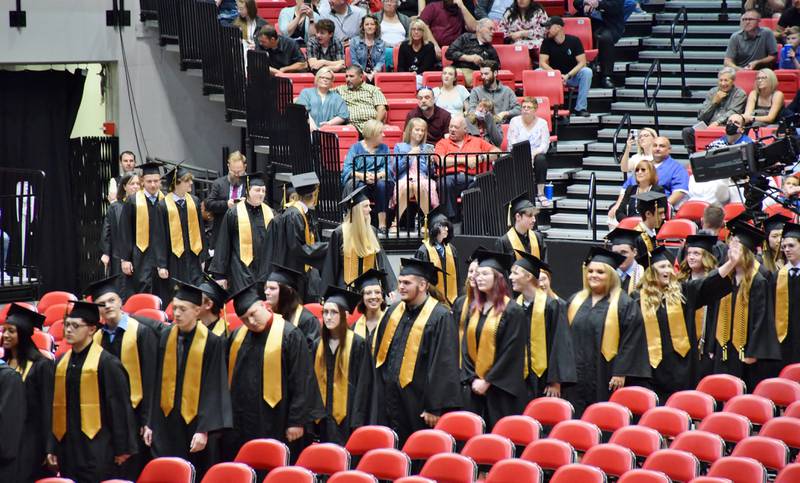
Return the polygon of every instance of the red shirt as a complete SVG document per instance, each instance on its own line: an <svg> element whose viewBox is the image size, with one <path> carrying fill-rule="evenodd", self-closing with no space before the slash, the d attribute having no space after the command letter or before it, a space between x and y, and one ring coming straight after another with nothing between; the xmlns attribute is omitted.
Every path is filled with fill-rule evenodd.
<svg viewBox="0 0 800 483"><path fill-rule="evenodd" d="M445 165L445 174L453 174L457 172L466 172L467 174L474 175L481 171L486 171L486 169L480 169L480 162L475 168L468 168L465 166L458 166L454 165L448 166L445 163L445 155L452 153L488 153L496 150L496 147L484 139L466 134L462 146L459 146L448 138L444 138L435 144L435 153L441 158L441 162ZM459 163L466 160L466 156L456 158Z"/></svg>

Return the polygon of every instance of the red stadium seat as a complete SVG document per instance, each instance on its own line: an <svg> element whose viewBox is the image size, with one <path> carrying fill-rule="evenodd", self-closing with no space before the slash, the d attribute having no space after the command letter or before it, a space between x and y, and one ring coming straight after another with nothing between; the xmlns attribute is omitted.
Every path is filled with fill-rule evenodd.
<svg viewBox="0 0 800 483"><path fill-rule="evenodd" d="M152 460L148 462L140 474L137 483L162 483L166 481L177 483L193 483L195 476L195 469L191 463L181 458L173 457L160 457Z"/></svg>
<svg viewBox="0 0 800 483"><path fill-rule="evenodd" d="M752 436L739 441L730 456L749 457L758 461L766 468L776 473L788 464L789 460L789 448L783 441L763 436Z"/></svg>
<svg viewBox="0 0 800 483"><path fill-rule="evenodd" d="M725 457L720 459L712 465L707 476L721 477L730 479L734 483L764 483L767 479L767 473L764 467L757 461L751 458L743 457Z"/></svg>
<svg viewBox="0 0 800 483"><path fill-rule="evenodd" d="M499 83L508 87L514 92L516 88L514 73L509 70L502 69L497 71L496 75L496 79ZM482 81L481 74L480 70L476 70L473 73L472 81L473 79L473 86L478 86L482 85Z"/></svg>
<svg viewBox="0 0 800 483"><path fill-rule="evenodd" d="M544 481L544 477L541 468L534 463L528 461L516 459L508 459L499 462L492 467L484 481L487 483L539 483Z"/></svg>
<svg viewBox="0 0 800 483"><path fill-rule="evenodd" d="M634 469L624 474L618 481L618 483L671 483L671 479L663 473L656 471L640 469Z"/></svg>
<svg viewBox="0 0 800 483"><path fill-rule="evenodd" d="M686 390L673 393L668 399L664 406L684 410L689 414L693 420L698 421L703 419L707 416L715 411L715 401L713 397L706 393L694 390Z"/></svg>
<svg viewBox="0 0 800 483"><path fill-rule="evenodd" d="M427 478L420 476L417 475L413 476L409 476L401 478L395 481L395 483L437 483L436 481L429 478Z"/></svg>
<svg viewBox="0 0 800 483"><path fill-rule="evenodd" d="M63 341L60 341L56 349L55 356L56 360L57 359L71 349L71 345Z"/></svg>
<svg viewBox="0 0 800 483"><path fill-rule="evenodd" d="M727 222L739 215L745 211L745 206L741 203L729 203L723 207L724 213L725 214L724 219Z"/></svg>
<svg viewBox="0 0 800 483"><path fill-rule="evenodd" d="M297 98L303 89L314 87L314 74L308 73L280 73L278 76L290 79L292 83L292 94L293 98Z"/></svg>
<svg viewBox="0 0 800 483"><path fill-rule="evenodd" d="M36 305L36 309L40 314L44 314L49 307L56 304L65 304L70 301L74 301L79 299L74 294L64 291L52 291L44 294L40 299Z"/></svg>
<svg viewBox="0 0 800 483"><path fill-rule="evenodd" d="M564 17L564 33L579 37L586 55L587 61L591 62L595 60L598 54L598 49L593 48L593 39L591 23L589 18L583 17Z"/></svg>
<svg viewBox="0 0 800 483"><path fill-rule="evenodd" d="M357 469L374 475L381 480L396 480L408 475L411 470L411 461L408 455L396 449L373 449L364 454L357 466Z"/></svg>
<svg viewBox="0 0 800 483"><path fill-rule="evenodd" d="M418 106L418 103L416 99L388 99L387 124L394 126L396 126L402 130L405 126L407 114Z"/></svg>
<svg viewBox="0 0 800 483"><path fill-rule="evenodd" d="M784 93L784 102L787 104L791 102L794 98L798 89L798 81L800 77L799 73L795 70L778 69L774 71L778 81L777 89Z"/></svg>
<svg viewBox="0 0 800 483"><path fill-rule="evenodd" d="M736 77L734 82L736 87L738 87L745 91L746 94L749 94L754 88L757 71L755 70L738 70L736 73Z"/></svg>
<svg viewBox="0 0 800 483"><path fill-rule="evenodd" d="M540 422L543 426L553 426L562 421L568 420L572 419L574 412L572 405L564 399L551 397L539 397L529 402L524 411L525 415L533 418Z"/></svg>
<svg viewBox="0 0 800 483"><path fill-rule="evenodd" d="M51 325L48 330L48 334L53 337L56 342L60 342L64 337L64 333L63 320L58 320Z"/></svg>
<svg viewBox="0 0 800 483"><path fill-rule="evenodd" d="M234 460L236 462L245 464L254 469L264 471L271 471L276 468L289 465L289 448L283 443L274 439L255 439L247 442L240 448Z"/></svg>
<svg viewBox="0 0 800 483"><path fill-rule="evenodd" d="M800 400L800 383L783 378L770 378L759 381L752 394L764 397L770 400L779 408L783 408L796 401Z"/></svg>
<svg viewBox="0 0 800 483"><path fill-rule="evenodd" d="M723 403L735 396L744 394L746 390L744 381L734 376L725 374L713 374L704 377L697 385L697 390L711 395L718 402Z"/></svg>
<svg viewBox="0 0 800 483"><path fill-rule="evenodd" d="M734 397L726 403L723 409L724 412L731 412L745 416L755 425L762 425L775 416L775 406L772 401L764 397L751 394L747 394Z"/></svg>
<svg viewBox="0 0 800 483"><path fill-rule="evenodd" d="M330 483L377 483L378 479L373 475L361 471L353 470L336 473L327 480Z"/></svg>
<svg viewBox="0 0 800 483"><path fill-rule="evenodd" d="M800 463L797 462L786 466L778 475L774 483L795 483L800 481Z"/></svg>
<svg viewBox="0 0 800 483"><path fill-rule="evenodd" d="M692 221L699 225L700 225L704 211L709 205L708 203L700 200L687 200L680 207L674 219L687 219Z"/></svg>
<svg viewBox="0 0 800 483"><path fill-rule="evenodd" d="M632 450L635 455L642 460L657 450L664 448L664 440L660 433L654 429L642 426L628 426L618 429L610 438L609 442L620 445Z"/></svg>
<svg viewBox="0 0 800 483"><path fill-rule="evenodd" d="M457 454L445 453L435 455L426 461L420 473L420 476L441 482L456 483L472 483L476 480L477 474L477 466L470 458Z"/></svg>
<svg viewBox="0 0 800 483"><path fill-rule="evenodd" d="M690 481L690 483L733 483L731 479L719 477L704 476L700 476Z"/></svg>
<svg viewBox="0 0 800 483"><path fill-rule="evenodd" d="M245 464L232 462L222 462L214 465L208 470L202 480L202 483L255 483L256 475L254 470Z"/></svg>
<svg viewBox="0 0 800 483"><path fill-rule="evenodd" d="M555 439L548 438L535 441L528 445L521 455L521 459L535 463L543 469L552 471L562 466L570 464L575 462L577 458L576 452L569 443Z"/></svg>
<svg viewBox="0 0 800 483"><path fill-rule="evenodd" d="M389 148L391 152L394 149L395 145L402 141L403 132L403 128L394 125L388 124L384 127L383 133L384 137L384 142Z"/></svg>
<svg viewBox="0 0 800 483"><path fill-rule="evenodd" d="M139 316L155 320L159 322L166 323L168 322L167 314L164 311L147 308L138 310L134 313L134 317Z"/></svg>
<svg viewBox="0 0 800 483"><path fill-rule="evenodd" d="M598 467L576 463L560 467L554 474L549 483L604 483L607 481L606 476Z"/></svg>
<svg viewBox="0 0 800 483"><path fill-rule="evenodd" d="M622 427L627 426L631 424L632 414L628 408L618 403L612 402L598 402L587 407L582 415L581 420L595 424L603 431L611 433Z"/></svg>
<svg viewBox="0 0 800 483"><path fill-rule="evenodd" d="M309 304L304 304L304 307L312 313L317 319L321 321L322 319L322 311L323 313L322 305L318 303L307 303Z"/></svg>
<svg viewBox="0 0 800 483"><path fill-rule="evenodd" d="M656 393L649 389L637 386L627 386L616 390L611 394L610 401L620 404L626 407L636 416L640 416L650 409L656 407L659 401ZM637 224L640 219L637 217Z"/></svg>
<svg viewBox="0 0 800 483"><path fill-rule="evenodd" d="M374 85L379 88L387 99L403 99L414 98L416 95L416 74L409 72L379 72L374 74Z"/></svg>
<svg viewBox="0 0 800 483"><path fill-rule="evenodd" d="M670 449L681 450L694 454L701 462L709 465L724 456L725 448L725 444L720 435L708 431L698 430L694 430L679 434L670 446Z"/></svg>
<svg viewBox="0 0 800 483"><path fill-rule="evenodd" d="M54 337L47 333L41 331L37 328L34 328L32 339L37 348L49 352L54 352Z"/></svg>
<svg viewBox="0 0 800 483"><path fill-rule="evenodd" d="M627 217L622 219L617 227L634 230L642 221L641 217Z"/></svg>
<svg viewBox="0 0 800 483"><path fill-rule="evenodd" d="M331 443L321 443L306 447L301 453L296 463L296 466L304 467L317 474L330 475L340 471L345 471L349 469L350 459L349 453L341 446Z"/></svg>
<svg viewBox="0 0 800 483"><path fill-rule="evenodd" d="M442 75L441 71L429 71L423 73L423 79L422 84L433 88L442 86ZM458 70L456 84L459 85L465 85L464 74ZM444 60L444 48L443 50L443 62Z"/></svg>
<svg viewBox="0 0 800 483"><path fill-rule="evenodd" d="M682 433L691 429L691 419L688 413L683 410L665 407L658 407L648 411L640 418L639 425L653 428L667 438L673 438Z"/></svg>
<svg viewBox="0 0 800 483"><path fill-rule="evenodd" d="M765 214L769 217L777 214L781 214L788 217L790 219L794 217L794 213L786 208L779 204L774 204L769 206L764 209ZM785 367L792 366L790 365Z"/></svg>
<svg viewBox="0 0 800 483"><path fill-rule="evenodd" d="M395 432L388 427L375 425L357 427L351 434L346 444L345 449L353 456L360 456L374 449L397 449L398 438Z"/></svg>
<svg viewBox="0 0 800 483"><path fill-rule="evenodd" d="M510 415L498 420L491 433L509 438L515 445L519 452L532 442L538 439L542 431L541 424L533 418L523 415Z"/></svg>
<svg viewBox="0 0 800 483"><path fill-rule="evenodd" d="M504 45L494 45L500 61L500 68L511 71L513 74L515 82L520 86L523 82L523 72L531 69L531 61L528 48L524 46L515 44L508 44Z"/></svg>
<svg viewBox="0 0 800 483"><path fill-rule="evenodd" d="M157 310L161 310L162 304L160 298L152 294L140 293L131 295L122 307L124 312L131 313L135 313L139 310L146 308L149 308Z"/></svg>
<svg viewBox="0 0 800 483"><path fill-rule="evenodd" d="M800 401L790 404L785 410L783 414L785 416L797 418L800 418Z"/></svg>
<svg viewBox="0 0 800 483"><path fill-rule="evenodd" d="M287 466L274 469L268 474L263 481L263 483L316 483L317 479L314 473L305 468L294 466Z"/></svg>
<svg viewBox="0 0 800 483"><path fill-rule="evenodd" d="M699 475L700 464L697 458L691 453L683 451L671 449L664 449L651 454L646 460L643 466L644 469L659 471L665 474L675 481L682 482L687 482Z"/></svg>
<svg viewBox="0 0 800 483"><path fill-rule="evenodd" d="M359 135L357 129L351 125L340 125L336 126L326 125L319 130L326 132L332 132L338 136L339 144L339 152L340 156L339 163L339 167L335 168L331 166L326 168L333 170L343 167L347 153L352 145L358 142Z"/></svg>
<svg viewBox="0 0 800 483"><path fill-rule="evenodd" d="M783 441L790 449L796 453L800 448L800 419L785 416L771 419L765 423L759 431L759 435Z"/></svg>
<svg viewBox="0 0 800 483"><path fill-rule="evenodd" d="M451 435L457 441L466 441L473 437L484 433L485 427L485 423L482 418L474 413L467 411L456 411L443 414L436 424L434 429L443 431Z"/></svg>
<svg viewBox="0 0 800 483"><path fill-rule="evenodd" d="M403 446L402 451L408 455L413 460L425 460L436 454L445 453L452 453L455 449L455 439L450 434L440 430L434 429L423 429L412 433Z"/></svg>
<svg viewBox="0 0 800 483"><path fill-rule="evenodd" d="M765 17L760 20L759 25L760 27L775 31L777 26L778 20L777 18L771 17ZM738 77L738 72L737 75Z"/></svg>
<svg viewBox="0 0 800 483"><path fill-rule="evenodd" d="M281 10L290 5L284 0L257 0L257 5L258 15L267 21L269 24L276 25L278 22L279 15Z"/></svg>
<svg viewBox="0 0 800 483"><path fill-rule="evenodd" d="M713 413L708 416L699 424L698 429L710 432L719 435L725 441L729 443L737 443L751 434L752 428L752 424L748 418L739 414L728 412L723 412L719 413Z"/></svg>
<svg viewBox="0 0 800 483"><path fill-rule="evenodd" d="M569 112L565 110L560 110L565 104L564 91L563 84L560 72L556 71L532 70L528 70L523 73L523 96L547 97L553 109L558 111L555 113L559 116L568 116Z"/></svg>
<svg viewBox="0 0 800 483"><path fill-rule="evenodd" d="M636 457L630 449L620 445L608 443L610 444L600 444L589 449L581 459L581 463L598 467L604 471L608 476L619 477L636 466Z"/></svg>
<svg viewBox="0 0 800 483"><path fill-rule="evenodd" d="M659 241L669 241L684 240L690 235L696 234L697 230L697 226L693 221L685 219L672 219L665 222L658 231L656 238Z"/></svg>
<svg viewBox="0 0 800 483"><path fill-rule="evenodd" d="M724 126L714 126L695 130L695 152L704 151L711 142L719 138L725 134L725 130Z"/></svg>
<svg viewBox="0 0 800 483"><path fill-rule="evenodd" d="M236 312L228 312L226 319L228 322L229 332L233 333L232 332L243 325L243 323L235 313Z"/></svg>
<svg viewBox="0 0 800 483"><path fill-rule="evenodd" d="M555 425L549 435L549 438L561 440L570 443L578 452L585 452L590 448L601 443L602 435L600 429L594 424L578 420L563 421Z"/></svg>
<svg viewBox="0 0 800 483"><path fill-rule="evenodd" d="M52 325L55 321L64 319L66 315L69 311L69 305L66 303L58 303L50 305L44 312L41 312L45 317L43 324L44 327L48 327Z"/></svg>
<svg viewBox="0 0 800 483"><path fill-rule="evenodd" d="M480 434L469 439L459 454L469 457L479 465L491 466L502 460L515 457L515 448L513 442L505 437L492 434Z"/></svg>

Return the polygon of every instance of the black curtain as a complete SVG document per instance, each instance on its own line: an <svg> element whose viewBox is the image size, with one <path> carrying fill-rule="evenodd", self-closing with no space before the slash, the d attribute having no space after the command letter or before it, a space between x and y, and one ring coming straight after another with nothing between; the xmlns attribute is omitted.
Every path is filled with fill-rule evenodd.
<svg viewBox="0 0 800 483"><path fill-rule="evenodd" d="M51 70L47 71L0 71L0 166L45 171L43 194L37 210L40 217L39 232L34 235L36 259L30 261L39 267L43 291L59 290L78 291L78 274L79 252L78 246L79 214L72 211L73 184L93 182L89 180L75 179L70 171L69 139L79 109L86 77L80 70L75 73ZM6 193L14 187L1 186L0 190ZM3 226L10 222L4 218Z"/></svg>

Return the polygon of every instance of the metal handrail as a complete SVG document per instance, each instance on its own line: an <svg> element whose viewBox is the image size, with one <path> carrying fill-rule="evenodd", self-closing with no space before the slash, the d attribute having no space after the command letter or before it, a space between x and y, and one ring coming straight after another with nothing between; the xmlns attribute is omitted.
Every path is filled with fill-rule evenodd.
<svg viewBox="0 0 800 483"><path fill-rule="evenodd" d="M625 113L619 123L616 129L613 137L612 148L613 156L617 164L621 164L621 156L619 156L618 147L617 149L620 131L624 128L626 128L627 132L625 137L627 138L630 134L632 126L631 120L630 113Z"/></svg>
<svg viewBox="0 0 800 483"><path fill-rule="evenodd" d="M657 132L660 132L660 127L658 115L657 97L660 91L662 79L662 74L661 65L659 59L654 59L644 79L643 91L643 95L646 106L653 110L654 124ZM654 73L657 74L656 79L656 84L652 92L651 96L649 83L650 79Z"/></svg>
<svg viewBox="0 0 800 483"><path fill-rule="evenodd" d="M688 15L685 7L681 7L679 11L675 16L671 24L670 31L670 40L673 53L679 53L680 66L681 70L681 92L683 97L691 97L691 90L686 86L685 61L683 48L683 44L688 34ZM679 39L676 41L675 31L681 18L682 16L682 32Z"/></svg>
<svg viewBox="0 0 800 483"><path fill-rule="evenodd" d="M597 195L596 176L593 170L590 175L588 195L587 196L587 208L588 226L590 226L592 231L592 241L597 241L597 226L596 215Z"/></svg>

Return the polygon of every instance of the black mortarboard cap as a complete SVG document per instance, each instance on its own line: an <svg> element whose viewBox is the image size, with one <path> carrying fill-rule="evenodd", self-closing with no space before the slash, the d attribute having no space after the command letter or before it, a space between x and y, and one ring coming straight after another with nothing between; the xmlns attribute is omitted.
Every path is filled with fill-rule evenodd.
<svg viewBox="0 0 800 483"><path fill-rule="evenodd" d="M792 219L780 213L777 213L764 220L763 224L764 230L768 236L771 231L778 230L782 230L785 223L790 221Z"/></svg>
<svg viewBox="0 0 800 483"><path fill-rule="evenodd" d="M609 265L613 268L616 269L625 261L626 257L620 254L615 253L602 247L593 246L590 249L584 263L587 265L592 262L603 263Z"/></svg>
<svg viewBox="0 0 800 483"><path fill-rule="evenodd" d="M637 262L645 269L656 263L665 260L674 263L674 259L672 255L666 247L662 246L657 246L653 251L637 258Z"/></svg>
<svg viewBox="0 0 800 483"><path fill-rule="evenodd" d="M191 303L198 306L202 305L202 299L203 291L198 287L173 278L177 285L175 295L174 293L174 298Z"/></svg>
<svg viewBox="0 0 800 483"><path fill-rule="evenodd" d="M530 273L537 279L544 264L539 258L527 252L519 250L515 250L518 256L521 256L512 264L519 266Z"/></svg>
<svg viewBox="0 0 800 483"><path fill-rule="evenodd" d="M790 222L786 222L783 227L782 238L786 238L789 237L794 238L800 240L800 225Z"/></svg>
<svg viewBox="0 0 800 483"><path fill-rule="evenodd" d="M718 237L714 235L704 234L696 234L687 236L686 241L686 248L700 248L712 253L713 248L718 240Z"/></svg>
<svg viewBox="0 0 800 483"><path fill-rule="evenodd" d="M251 173L247 173L243 175L245 184L248 190L250 186L267 186L264 180L264 176L262 172L253 172Z"/></svg>
<svg viewBox="0 0 800 483"><path fill-rule="evenodd" d="M545 262L541 260L539 261L540 265L540 272L546 272L551 275L552 275L553 271L551 267Z"/></svg>
<svg viewBox="0 0 800 483"><path fill-rule="evenodd" d="M365 193L367 185L362 185L349 191L342 199L339 203L339 205L346 209L350 209L354 206L368 200L368 198Z"/></svg>
<svg viewBox="0 0 800 483"><path fill-rule="evenodd" d="M204 280L199 286L200 290L208 297L210 298L217 307L222 307L228 298L228 292L215 281L208 274L204 274Z"/></svg>
<svg viewBox="0 0 800 483"><path fill-rule="evenodd" d="M119 288L121 281L121 275L115 275L91 283L85 290L85 294L89 296L94 300L95 300L108 293L114 293L118 295L120 294Z"/></svg>
<svg viewBox="0 0 800 483"><path fill-rule="evenodd" d="M274 264L272 273L268 276L267 281L276 282L290 287L299 292L305 274L292 269L278 264Z"/></svg>
<svg viewBox="0 0 800 483"><path fill-rule="evenodd" d="M161 170L162 164L157 162L148 162L137 166L141 171L143 175L147 175L156 174L161 175Z"/></svg>
<svg viewBox="0 0 800 483"><path fill-rule="evenodd" d="M259 284L256 282L250 284L231 296L229 300L233 300L234 310L239 317L243 316L250 308L253 304L260 303L263 299L263 290L259 290Z"/></svg>
<svg viewBox="0 0 800 483"><path fill-rule="evenodd" d="M175 167L171 170L166 173L164 177L169 191L173 191L178 180L190 173L187 169L181 166L182 162Z"/></svg>
<svg viewBox="0 0 800 483"><path fill-rule="evenodd" d="M640 214L644 213L644 212L657 206L666 206L667 196L662 192L650 191L635 195L637 202L637 209Z"/></svg>
<svg viewBox="0 0 800 483"><path fill-rule="evenodd" d="M524 210L533 208L537 213L538 210L525 193L523 193L510 200L506 205L508 216L507 222L511 226L514 222L514 215Z"/></svg>
<svg viewBox="0 0 800 483"><path fill-rule="evenodd" d="M415 275L424 278L432 284L436 284L438 281L438 273L443 271L430 262L421 260L414 258L401 258L401 266L400 275Z"/></svg>
<svg viewBox="0 0 800 483"><path fill-rule="evenodd" d="M343 308L347 311L352 313L362 298L362 297L359 293L353 292L337 286L328 286L323 297L325 303L331 302L336 304Z"/></svg>
<svg viewBox="0 0 800 483"><path fill-rule="evenodd" d="M754 253L767 237L765 233L761 230L748 223L741 221L735 222L728 222L727 226L733 236L737 237L742 244Z"/></svg>
<svg viewBox="0 0 800 483"><path fill-rule="evenodd" d="M11 303L6 316L6 323L21 327L28 332L33 333L34 328L42 329L45 320L45 316L15 303Z"/></svg>
<svg viewBox="0 0 800 483"><path fill-rule="evenodd" d="M755 225L753 224L754 219L751 213L747 211L743 211L743 212L732 218L725 223L728 225L738 223L747 223L751 225Z"/></svg>
<svg viewBox="0 0 800 483"><path fill-rule="evenodd" d="M312 193L320 183L316 173L314 171L295 175L292 176L291 181L292 184L299 195L304 195Z"/></svg>
<svg viewBox="0 0 800 483"><path fill-rule="evenodd" d="M67 317L72 318L79 318L89 325L100 325L100 318L99 309L102 305L86 301L71 301L72 307Z"/></svg>
<svg viewBox="0 0 800 483"><path fill-rule="evenodd" d="M605 236L612 246L626 244L635 247L636 241L641 236L641 232L634 230L617 227Z"/></svg>
<svg viewBox="0 0 800 483"><path fill-rule="evenodd" d="M383 290L386 283L386 273L387 272L373 268L364 272L351 283L351 287L358 292L362 291L366 286L380 285Z"/></svg>
<svg viewBox="0 0 800 483"><path fill-rule="evenodd" d="M494 269L503 274L507 274L511 267L514 261L513 257L509 254L487 250L480 248L474 252L473 255L479 262L479 267L489 267Z"/></svg>

